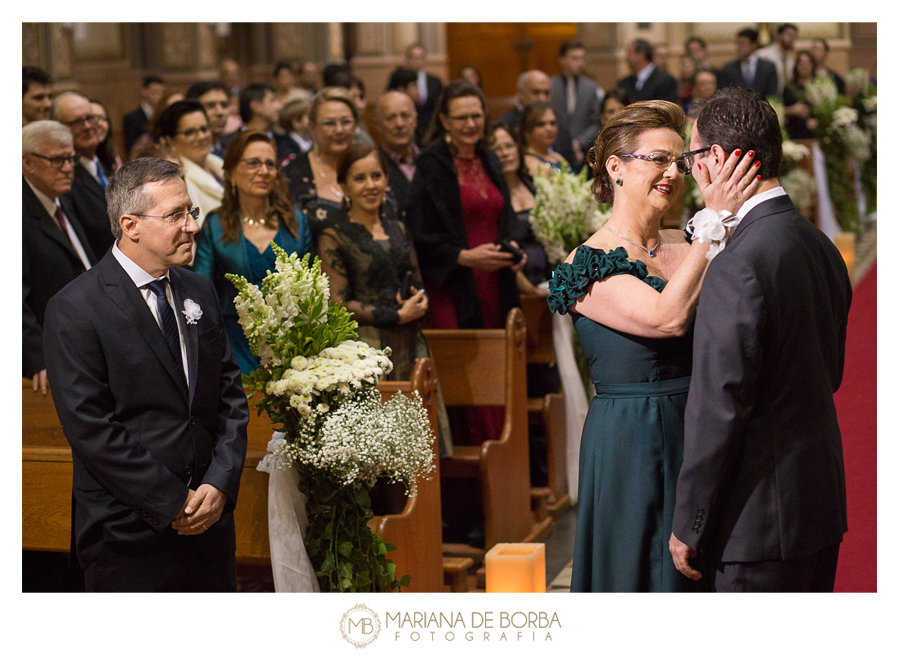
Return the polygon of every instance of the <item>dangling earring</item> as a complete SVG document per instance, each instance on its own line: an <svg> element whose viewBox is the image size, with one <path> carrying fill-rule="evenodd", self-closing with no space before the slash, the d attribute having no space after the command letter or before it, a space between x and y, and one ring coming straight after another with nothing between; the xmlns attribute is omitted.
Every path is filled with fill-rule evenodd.
<svg viewBox="0 0 900 658"><path fill-rule="evenodd" d="M621 179L617 178L615 182L616 185L618 186L622 186L622 182Z"/></svg>
<svg viewBox="0 0 900 658"><path fill-rule="evenodd" d="M451 142L451 136L449 132L445 132L444 137L444 141L448 144L452 143Z"/></svg>

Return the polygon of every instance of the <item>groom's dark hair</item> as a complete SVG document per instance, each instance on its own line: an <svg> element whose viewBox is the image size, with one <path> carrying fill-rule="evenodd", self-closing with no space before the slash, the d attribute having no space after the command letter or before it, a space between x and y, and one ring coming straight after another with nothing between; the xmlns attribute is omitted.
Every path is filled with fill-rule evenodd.
<svg viewBox="0 0 900 658"><path fill-rule="evenodd" d="M765 97L752 89L730 87L717 91L712 97L696 103L690 114L696 118L694 129L704 147L718 143L727 154L740 149L744 153L753 150L760 163L759 174L763 180L777 178L782 157L782 134L778 116Z"/></svg>

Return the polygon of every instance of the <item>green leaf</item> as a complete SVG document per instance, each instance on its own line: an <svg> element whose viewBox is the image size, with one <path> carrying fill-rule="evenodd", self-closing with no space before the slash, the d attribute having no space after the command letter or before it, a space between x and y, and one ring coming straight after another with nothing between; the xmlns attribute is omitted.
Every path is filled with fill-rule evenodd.
<svg viewBox="0 0 900 658"><path fill-rule="evenodd" d="M353 543L349 541L345 541L338 545L338 553L346 557L349 557L353 548Z"/></svg>

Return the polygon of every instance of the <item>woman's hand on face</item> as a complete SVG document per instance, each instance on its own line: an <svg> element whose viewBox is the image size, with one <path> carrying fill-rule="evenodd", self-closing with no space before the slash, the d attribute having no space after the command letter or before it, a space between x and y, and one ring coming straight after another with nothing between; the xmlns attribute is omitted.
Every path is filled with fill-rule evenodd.
<svg viewBox="0 0 900 658"><path fill-rule="evenodd" d="M400 317L399 324L404 324L421 318L426 312L428 308L428 300L424 289L416 291L415 287L411 287L411 291L415 293L406 300L401 299L399 291L396 296L396 302L402 306L398 311Z"/></svg>
<svg viewBox="0 0 900 658"><path fill-rule="evenodd" d="M513 259L513 255L502 251L499 245L492 243L485 243L471 249L465 249L460 251L457 260L459 265L485 271L495 271L508 266L512 266Z"/></svg>
<svg viewBox="0 0 900 658"><path fill-rule="evenodd" d="M725 210L735 215L745 201L752 197L761 182L758 175L759 161L753 164L754 152L750 150L742 159L740 151L734 151L725 162L722 170L718 175L715 182L710 182L708 167L697 164L692 172L702 193L706 207L718 211Z"/></svg>

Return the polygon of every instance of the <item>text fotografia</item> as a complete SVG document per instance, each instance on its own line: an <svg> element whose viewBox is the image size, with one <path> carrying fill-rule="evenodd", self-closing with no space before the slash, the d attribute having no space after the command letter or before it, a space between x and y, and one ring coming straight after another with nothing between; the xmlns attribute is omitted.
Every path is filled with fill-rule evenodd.
<svg viewBox="0 0 900 658"><path fill-rule="evenodd" d="M552 641L551 629L561 629L561 623L556 613L538 612L531 611L501 612L490 612L471 612L467 619L462 613L408 612L386 613L385 631L393 631L394 640L429 641Z"/></svg>

